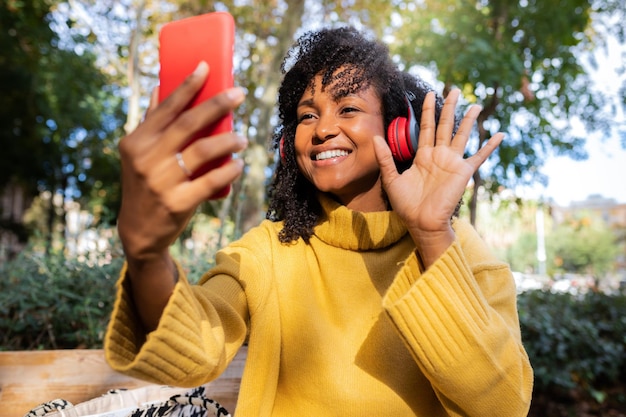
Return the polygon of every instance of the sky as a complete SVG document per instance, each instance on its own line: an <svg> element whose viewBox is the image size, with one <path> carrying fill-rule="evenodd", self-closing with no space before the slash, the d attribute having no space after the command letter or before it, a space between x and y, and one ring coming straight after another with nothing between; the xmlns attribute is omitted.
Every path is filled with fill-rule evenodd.
<svg viewBox="0 0 626 417"><path fill-rule="evenodd" d="M541 171L548 176L549 182L547 187L538 187L533 191L544 200L551 199L560 206L567 206L574 201L582 201L591 195L597 194L603 197L615 199L617 203L626 204L626 151L621 146L617 137L611 137L604 143L591 144L589 141L586 146L589 156L588 160L580 161L575 161L567 157L550 158Z"/></svg>
<svg viewBox="0 0 626 417"><path fill-rule="evenodd" d="M620 142L620 138L616 135L608 138L602 138L597 134L591 133L588 138L585 148L589 156L587 160L575 161L567 157L551 157L540 171L549 177L549 184L545 187L538 186L531 190L529 197L541 197L545 200L551 199L560 206L567 206L572 202L582 201L595 194L614 199L619 203L626 204L626 151ZM596 51L595 55L599 66L597 70L591 71L596 87L608 94L617 96L616 89L626 81L626 74L619 73L619 67L623 66L622 61L626 55L626 45L620 45L616 40L609 39L607 48ZM615 119L625 125L626 117L622 108Z"/></svg>

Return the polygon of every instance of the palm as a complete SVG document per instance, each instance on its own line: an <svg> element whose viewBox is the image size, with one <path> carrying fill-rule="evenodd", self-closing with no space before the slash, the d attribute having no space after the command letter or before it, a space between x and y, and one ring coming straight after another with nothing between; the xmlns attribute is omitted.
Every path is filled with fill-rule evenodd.
<svg viewBox="0 0 626 417"><path fill-rule="evenodd" d="M383 147L377 148L383 184L393 209L403 220L409 228L424 231L442 231L449 228L451 217L472 175L495 149L502 140L502 134L495 134L486 145L469 158L464 158L464 152L471 130L480 111L479 107L472 107L462 120L457 133L453 138L454 114L459 90L453 90L446 99L438 126L435 126L434 109L434 95L430 93L424 101L418 149L411 167L401 174L397 172L389 151Z"/></svg>
<svg viewBox="0 0 626 417"><path fill-rule="evenodd" d="M447 224L463 194L465 188L474 171L472 165L450 147L430 147L420 149L411 167L385 186L392 208L408 223L413 224L423 230L436 230Z"/></svg>

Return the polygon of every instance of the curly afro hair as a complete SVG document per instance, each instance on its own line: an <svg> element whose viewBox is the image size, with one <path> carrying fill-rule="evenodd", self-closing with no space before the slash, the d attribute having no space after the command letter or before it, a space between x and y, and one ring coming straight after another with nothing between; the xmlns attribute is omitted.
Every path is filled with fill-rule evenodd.
<svg viewBox="0 0 626 417"><path fill-rule="evenodd" d="M275 221L284 220L284 226L278 235L281 242L288 243L301 238L307 242L313 233L313 229L321 214L321 208L317 199L317 189L301 174L296 163L294 142L297 123L297 106L306 89L311 88L314 78L321 75L322 89L330 88L329 92L337 99L373 87L381 99L385 126L389 125L394 118L407 115L405 92L410 92L415 98L411 103L418 121L421 117L422 104L427 93L434 89L422 80L399 70L391 59L387 46L350 27L342 27L306 33L296 41L286 56L281 69L284 75L279 91L278 104L280 122L273 136L274 150L281 146L281 160L276 169L269 191L270 202L266 218ZM437 95L436 119L438 120L444 100ZM398 166L398 170L405 170L411 162Z"/></svg>

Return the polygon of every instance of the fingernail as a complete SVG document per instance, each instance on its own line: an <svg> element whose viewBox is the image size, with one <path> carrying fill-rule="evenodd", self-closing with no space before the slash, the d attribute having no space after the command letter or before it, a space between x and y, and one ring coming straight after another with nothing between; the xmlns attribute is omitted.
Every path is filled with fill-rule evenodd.
<svg viewBox="0 0 626 417"><path fill-rule="evenodd" d="M193 73L194 76L197 76L206 74L208 70L208 65L205 61L201 61L196 68Z"/></svg>
<svg viewBox="0 0 626 417"><path fill-rule="evenodd" d="M235 102L240 101L242 101L244 97L244 90L240 87L234 87L236 88L228 89L227 94L228 98Z"/></svg>
<svg viewBox="0 0 626 417"><path fill-rule="evenodd" d="M237 139L240 145L247 147L247 146L249 142L247 137L240 135L239 136L238 134Z"/></svg>

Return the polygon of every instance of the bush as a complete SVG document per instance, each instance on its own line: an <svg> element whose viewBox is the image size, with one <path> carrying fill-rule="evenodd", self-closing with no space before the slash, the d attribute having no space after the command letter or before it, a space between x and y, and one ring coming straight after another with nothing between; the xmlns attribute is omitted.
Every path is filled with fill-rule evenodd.
<svg viewBox="0 0 626 417"><path fill-rule="evenodd" d="M60 253L45 255L28 250L23 252L15 259L0 266L0 350L60 349L69 348L102 348L103 335L113 304L115 292L115 285L122 262L120 256L99 265L73 259L67 259Z"/></svg>
<svg viewBox="0 0 626 417"><path fill-rule="evenodd" d="M17 258L0 266L0 350L68 349L73 348L102 348L104 335L115 299L115 287L123 262L123 257L119 246L112 245L112 252L100 253L95 252L79 258L68 258L61 253L44 254L32 249L23 251ZM179 259L190 280L194 283L212 264L211 258L180 251L180 245L173 247L174 256Z"/></svg>
<svg viewBox="0 0 626 417"><path fill-rule="evenodd" d="M531 291L520 294L518 301L522 336L535 373L535 391L573 397L583 394L591 397L600 404L606 400L608 391L614 387L623 385L626 381L626 294L610 295L599 293L589 293L584 296L540 291Z"/></svg>

